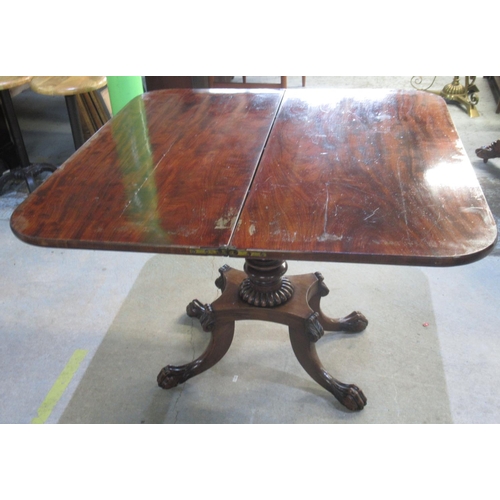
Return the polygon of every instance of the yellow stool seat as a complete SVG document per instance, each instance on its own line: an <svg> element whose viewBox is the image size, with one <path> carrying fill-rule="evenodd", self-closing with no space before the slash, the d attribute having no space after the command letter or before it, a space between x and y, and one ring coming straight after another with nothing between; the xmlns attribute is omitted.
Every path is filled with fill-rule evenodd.
<svg viewBox="0 0 500 500"><path fill-rule="evenodd" d="M32 76L0 76L0 90L6 90L18 87L26 84L31 82Z"/></svg>
<svg viewBox="0 0 500 500"><path fill-rule="evenodd" d="M107 80L105 76L37 76L32 79L30 84L33 91L43 95L56 96L64 96L68 112L75 148L78 149L85 141L81 118L78 110L77 95L89 93L101 89L107 85Z"/></svg>
<svg viewBox="0 0 500 500"><path fill-rule="evenodd" d="M91 92L103 88L107 83L106 77L102 76L36 76L31 81L31 87L33 91L44 95L61 96L75 95L81 93Z"/></svg>

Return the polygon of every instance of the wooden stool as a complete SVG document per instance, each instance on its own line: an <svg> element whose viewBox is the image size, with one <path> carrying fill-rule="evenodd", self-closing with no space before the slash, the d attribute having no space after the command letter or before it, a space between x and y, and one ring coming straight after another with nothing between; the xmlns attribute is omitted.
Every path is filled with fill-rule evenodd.
<svg viewBox="0 0 500 500"><path fill-rule="evenodd" d="M4 173L0 178L0 193L8 182L14 180L25 180L30 193L36 188L34 177L44 171L55 171L56 167L49 164L31 164L26 149L11 97L10 90L21 86L30 83L32 77L28 76L4 76L0 78L0 97L2 106L12 139L14 143L19 160L20 166Z"/></svg>
<svg viewBox="0 0 500 500"><path fill-rule="evenodd" d="M106 86L107 82L106 77L102 76L41 76L35 77L31 80L31 87L33 91L45 95L65 97L75 148L76 150L85 142L80 115L78 111L78 107L76 97L79 94L87 93L98 90Z"/></svg>

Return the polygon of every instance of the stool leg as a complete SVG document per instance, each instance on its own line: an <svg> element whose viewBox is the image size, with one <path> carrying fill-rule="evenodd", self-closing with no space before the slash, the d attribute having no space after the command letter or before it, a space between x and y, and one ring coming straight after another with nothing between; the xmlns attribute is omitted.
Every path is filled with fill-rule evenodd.
<svg viewBox="0 0 500 500"><path fill-rule="evenodd" d="M13 139L20 162L20 166L9 170L0 176L0 195L4 188L9 182L21 180L25 182L30 193L34 191L36 187L34 176L46 171L54 172L57 168L52 165L44 163L38 164L31 164L27 153L22 134L13 105L11 96L9 90L2 90L0 93L0 98L8 126Z"/></svg>
<svg viewBox="0 0 500 500"><path fill-rule="evenodd" d="M21 167L26 167L30 165L28 156L22 135L14 108L9 90L5 89L5 90L0 91L0 97L5 114L6 119L20 160Z"/></svg>
<svg viewBox="0 0 500 500"><path fill-rule="evenodd" d="M77 104L76 95L65 96L66 103L75 147L76 150L80 148L83 144L85 142L82 127L79 113Z"/></svg>

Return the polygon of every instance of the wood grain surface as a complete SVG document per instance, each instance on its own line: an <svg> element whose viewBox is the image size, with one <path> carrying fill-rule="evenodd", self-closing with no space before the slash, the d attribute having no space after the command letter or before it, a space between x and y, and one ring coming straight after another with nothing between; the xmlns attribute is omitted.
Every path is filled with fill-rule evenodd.
<svg viewBox="0 0 500 500"><path fill-rule="evenodd" d="M55 96L63 96L72 95L94 91L103 87L107 84L107 80L105 76L35 76L31 81L31 87L33 91L41 94Z"/></svg>
<svg viewBox="0 0 500 500"><path fill-rule="evenodd" d="M358 90L288 90L286 94L234 237L231 244L237 248L265 254L267 258L326 260L353 262L428 265L454 265L476 260L490 251L496 240L496 226L471 165L452 122L444 100L428 93L413 91Z"/></svg>
<svg viewBox="0 0 500 500"><path fill-rule="evenodd" d="M217 254L250 257L445 266L471 262L485 256L496 244L496 225L442 98L425 92L409 91L312 89L254 92L186 89L156 91L138 97L109 122L17 209L11 220L12 231L24 241L38 245L167 253Z"/></svg>
<svg viewBox="0 0 500 500"><path fill-rule="evenodd" d="M216 253L227 246L281 99L280 90L261 93L177 90L166 90L148 93L133 100L96 134L18 208L10 222L15 234L28 243L49 246L154 252L194 253Z"/></svg>
<svg viewBox="0 0 500 500"><path fill-rule="evenodd" d="M30 82L32 78L31 76L0 76L0 90L12 89L26 84Z"/></svg>

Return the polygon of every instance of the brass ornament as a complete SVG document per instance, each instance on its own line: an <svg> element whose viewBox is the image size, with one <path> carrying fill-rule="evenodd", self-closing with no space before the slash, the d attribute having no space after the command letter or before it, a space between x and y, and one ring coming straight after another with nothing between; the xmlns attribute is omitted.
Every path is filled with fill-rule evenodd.
<svg viewBox="0 0 500 500"><path fill-rule="evenodd" d="M448 101L454 101L463 106L470 117L478 117L479 113L476 107L479 101L478 93L479 89L475 84L476 76L465 76L465 84L460 84L460 76L454 76L452 82L444 86L441 91L434 91L429 88L434 84L436 77L435 77L430 85L425 88L420 87L423 80L421 76L418 77L414 76L411 80L411 84L415 89L429 92L434 94L439 95Z"/></svg>

